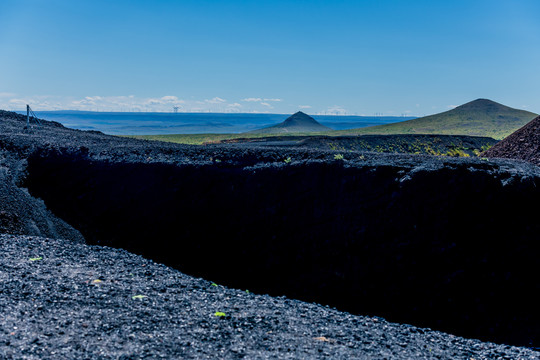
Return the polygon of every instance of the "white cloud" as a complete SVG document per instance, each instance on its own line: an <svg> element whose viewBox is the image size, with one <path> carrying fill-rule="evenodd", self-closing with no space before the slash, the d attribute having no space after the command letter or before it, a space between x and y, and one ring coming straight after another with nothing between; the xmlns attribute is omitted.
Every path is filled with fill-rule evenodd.
<svg viewBox="0 0 540 360"><path fill-rule="evenodd" d="M96 105L97 102L105 100L103 98L98 96L94 97L90 97L88 96L82 99L72 101L72 104L77 105Z"/></svg>
<svg viewBox="0 0 540 360"><path fill-rule="evenodd" d="M336 115L345 115L349 112L347 110L340 106L336 105L329 107L326 111L327 114Z"/></svg>
<svg viewBox="0 0 540 360"><path fill-rule="evenodd" d="M227 100L217 97L215 97L211 99L206 99L205 102L212 104L216 104L225 103L226 101Z"/></svg>
<svg viewBox="0 0 540 360"><path fill-rule="evenodd" d="M170 96L170 95L168 96L164 96L160 99L166 102L176 102L180 101L182 102L184 101L179 100L178 97L174 96Z"/></svg>
<svg viewBox="0 0 540 360"><path fill-rule="evenodd" d="M277 98L262 98L252 97L250 98L245 98L241 100L244 102L280 102L284 100Z"/></svg>
<svg viewBox="0 0 540 360"><path fill-rule="evenodd" d="M176 105L185 103L185 101L178 98L179 97L169 95L168 96L164 96L160 98L150 98L146 99L143 103L149 105L166 105L164 104L172 105ZM134 96L123 97L121 96L114 98L118 101L123 101L125 106L129 103L132 103L135 98Z"/></svg>
<svg viewBox="0 0 540 360"><path fill-rule="evenodd" d="M303 109L309 109L313 107L309 105L308 105L299 105L298 108Z"/></svg>
<svg viewBox="0 0 540 360"><path fill-rule="evenodd" d="M6 92L0 92L0 98L5 97L13 97L17 94Z"/></svg>
<svg viewBox="0 0 540 360"><path fill-rule="evenodd" d="M29 102L27 100L23 99L10 99L9 102L10 104L15 105L25 105Z"/></svg>
<svg viewBox="0 0 540 360"><path fill-rule="evenodd" d="M168 95L156 97L142 97L131 95L108 96L100 95L94 95L78 97L49 96L45 95L22 97L7 93L0 93L0 109L13 110L24 110L27 103L37 112L52 110L68 110L122 112L136 111L145 112L173 112L175 107L179 107L179 112L226 112L267 113L275 111L273 105L277 103L278 98L265 101L261 98L249 98L238 101L229 102L225 99L220 97L205 99L182 99L174 95Z"/></svg>

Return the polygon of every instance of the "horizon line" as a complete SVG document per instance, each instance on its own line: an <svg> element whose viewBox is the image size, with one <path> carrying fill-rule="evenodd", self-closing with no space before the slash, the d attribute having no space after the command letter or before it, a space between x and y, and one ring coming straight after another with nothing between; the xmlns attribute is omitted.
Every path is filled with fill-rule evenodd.
<svg viewBox="0 0 540 360"><path fill-rule="evenodd" d="M176 112L164 111L111 111L89 110L63 109L59 109L57 110L34 110L34 112L39 113L68 112L100 113L112 113L125 114L130 113L145 114L143 113L152 114L152 113L159 114L169 114L173 115L188 114L212 114L235 115L290 115L295 113L285 113L259 112L255 111L249 112L225 112L203 111L180 111ZM404 118L411 117L416 118L428 115L414 115L410 114L392 115L386 115L383 113L376 113L372 115L352 113L337 113L333 114L329 113L317 113L311 114L301 110L299 110L310 116L342 116L365 117L381 117ZM26 110L4 110L21 113L26 113Z"/></svg>

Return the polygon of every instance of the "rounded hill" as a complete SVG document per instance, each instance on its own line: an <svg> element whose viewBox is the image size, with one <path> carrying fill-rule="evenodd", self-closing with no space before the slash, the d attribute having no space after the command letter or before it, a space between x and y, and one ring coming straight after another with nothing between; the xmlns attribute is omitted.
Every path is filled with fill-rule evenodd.
<svg viewBox="0 0 540 360"><path fill-rule="evenodd" d="M320 132L332 131L332 129L323 125L318 122L312 117L300 111L288 117L285 121L276 125L252 131L245 133L248 134L272 134L293 133L297 133Z"/></svg>
<svg viewBox="0 0 540 360"><path fill-rule="evenodd" d="M502 139L526 124L538 115L524 110L516 109L506 106L488 99L477 99L445 112L402 122L340 132L344 134L429 134L462 135L480 136L491 137L495 139Z"/></svg>

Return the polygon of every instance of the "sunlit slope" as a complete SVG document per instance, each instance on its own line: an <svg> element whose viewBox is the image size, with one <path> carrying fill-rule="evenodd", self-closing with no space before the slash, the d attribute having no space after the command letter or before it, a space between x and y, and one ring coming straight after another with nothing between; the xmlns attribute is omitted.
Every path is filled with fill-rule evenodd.
<svg viewBox="0 0 540 360"><path fill-rule="evenodd" d="M358 134L436 134L459 135L483 136L501 139L523 126L538 115L531 112L512 108L487 99L478 99L448 111L441 113L402 122L350 130L336 131L331 135Z"/></svg>

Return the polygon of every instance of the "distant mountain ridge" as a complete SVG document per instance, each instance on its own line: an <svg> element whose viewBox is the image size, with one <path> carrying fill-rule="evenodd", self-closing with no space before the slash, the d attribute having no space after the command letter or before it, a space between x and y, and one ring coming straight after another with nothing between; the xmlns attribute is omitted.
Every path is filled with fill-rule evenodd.
<svg viewBox="0 0 540 360"><path fill-rule="evenodd" d="M534 113L523 110L511 108L488 99L477 99L448 111L428 116L402 122L358 129L339 131L340 134L433 134L460 135L485 136L497 139L502 139L526 124L538 115Z"/></svg>
<svg viewBox="0 0 540 360"><path fill-rule="evenodd" d="M292 133L323 132L330 131L334 130L321 124L314 119L310 116L300 111L288 117L285 121L276 125L248 132L245 134L269 134Z"/></svg>

